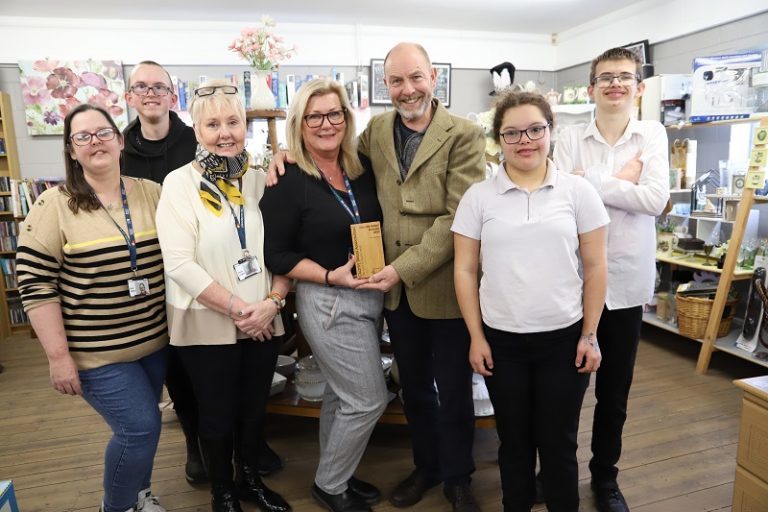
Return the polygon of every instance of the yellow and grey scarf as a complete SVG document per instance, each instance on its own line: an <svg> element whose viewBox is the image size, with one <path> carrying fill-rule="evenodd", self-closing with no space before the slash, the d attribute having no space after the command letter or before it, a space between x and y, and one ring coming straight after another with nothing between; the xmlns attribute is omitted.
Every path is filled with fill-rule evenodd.
<svg viewBox="0 0 768 512"><path fill-rule="evenodd" d="M238 187L228 180L241 178L248 169L250 158L246 150L234 157L222 157L209 152L198 145L195 158L197 162L203 169L203 179L200 183L200 196L204 206L216 216L220 216L224 208L219 195L211 186L212 183L225 198L233 205L244 205L244 199Z"/></svg>

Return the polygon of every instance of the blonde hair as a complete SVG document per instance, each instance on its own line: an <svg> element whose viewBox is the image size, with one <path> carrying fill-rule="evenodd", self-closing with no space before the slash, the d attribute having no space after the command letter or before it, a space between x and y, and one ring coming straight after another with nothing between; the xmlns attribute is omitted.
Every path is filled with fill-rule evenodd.
<svg viewBox="0 0 768 512"><path fill-rule="evenodd" d="M227 107L234 111L244 124L246 120L245 109L241 100L239 94L226 94L220 89L216 89L212 95L200 96L194 95L189 107L189 111L193 124L197 125L203 120L205 113L218 112ZM222 79L214 79L200 84L198 88L211 87L233 86L232 82Z"/></svg>
<svg viewBox="0 0 768 512"><path fill-rule="evenodd" d="M311 156L304 143L302 135L302 123L309 101L316 96L323 96L327 94L335 94L344 110L346 129L340 148L340 164L350 179L354 179L362 174L363 170L357 151L354 115L344 87L337 82L326 79L315 79L305 83L298 91L287 114L286 135L289 150L301 170L319 180L321 176L314 163Z"/></svg>

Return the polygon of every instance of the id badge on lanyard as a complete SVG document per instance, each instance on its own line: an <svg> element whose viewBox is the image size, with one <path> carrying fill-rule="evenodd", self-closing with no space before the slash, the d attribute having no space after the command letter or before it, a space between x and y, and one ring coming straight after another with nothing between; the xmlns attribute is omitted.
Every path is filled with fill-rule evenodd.
<svg viewBox="0 0 768 512"><path fill-rule="evenodd" d="M252 276L261 273L262 269L258 261L257 257L250 255L247 250L244 253L242 258L237 261L233 266L236 275L239 281L243 281Z"/></svg>

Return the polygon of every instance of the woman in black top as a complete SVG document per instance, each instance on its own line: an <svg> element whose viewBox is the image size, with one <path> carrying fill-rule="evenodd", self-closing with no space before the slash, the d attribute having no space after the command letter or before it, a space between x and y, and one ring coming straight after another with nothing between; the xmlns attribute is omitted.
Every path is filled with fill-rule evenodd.
<svg viewBox="0 0 768 512"><path fill-rule="evenodd" d="M327 80L311 80L298 91L287 117L287 135L289 146L296 163L286 166L286 172L277 185L266 190L260 204L265 226L265 262L271 272L297 279L296 300L300 326L327 381L320 419L320 460L312 491L314 498L332 512L367 512L380 498L380 492L372 485L354 478L353 474L362 456L373 428L386 407L387 393L380 360L377 324L383 308L383 293L356 288L367 281L355 278L350 225L382 220L372 172L366 172L356 152L354 119L344 88L335 82Z"/></svg>

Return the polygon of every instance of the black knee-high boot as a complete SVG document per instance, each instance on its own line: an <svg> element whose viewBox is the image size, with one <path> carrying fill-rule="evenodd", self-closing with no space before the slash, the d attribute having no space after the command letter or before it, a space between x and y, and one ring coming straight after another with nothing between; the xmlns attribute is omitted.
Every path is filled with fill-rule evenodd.
<svg viewBox="0 0 768 512"><path fill-rule="evenodd" d="M175 412L182 428L185 438L186 443L187 457L185 467L185 477L188 482L192 484L202 484L207 482L208 480L202 459L198 442L198 432L196 423L184 413Z"/></svg>
<svg viewBox="0 0 768 512"><path fill-rule="evenodd" d="M205 466L211 484L212 512L243 512L237 497L235 486L233 479L232 452L233 443L232 436L219 439L200 439L200 445Z"/></svg>
<svg viewBox="0 0 768 512"><path fill-rule="evenodd" d="M266 512L289 512L292 508L280 495L266 486L262 481L257 464L259 452L261 445L261 434L258 422L244 421L238 425L235 440L240 449L236 450L235 459L237 467L237 475L236 480L239 497L244 501L254 503L262 510Z"/></svg>

